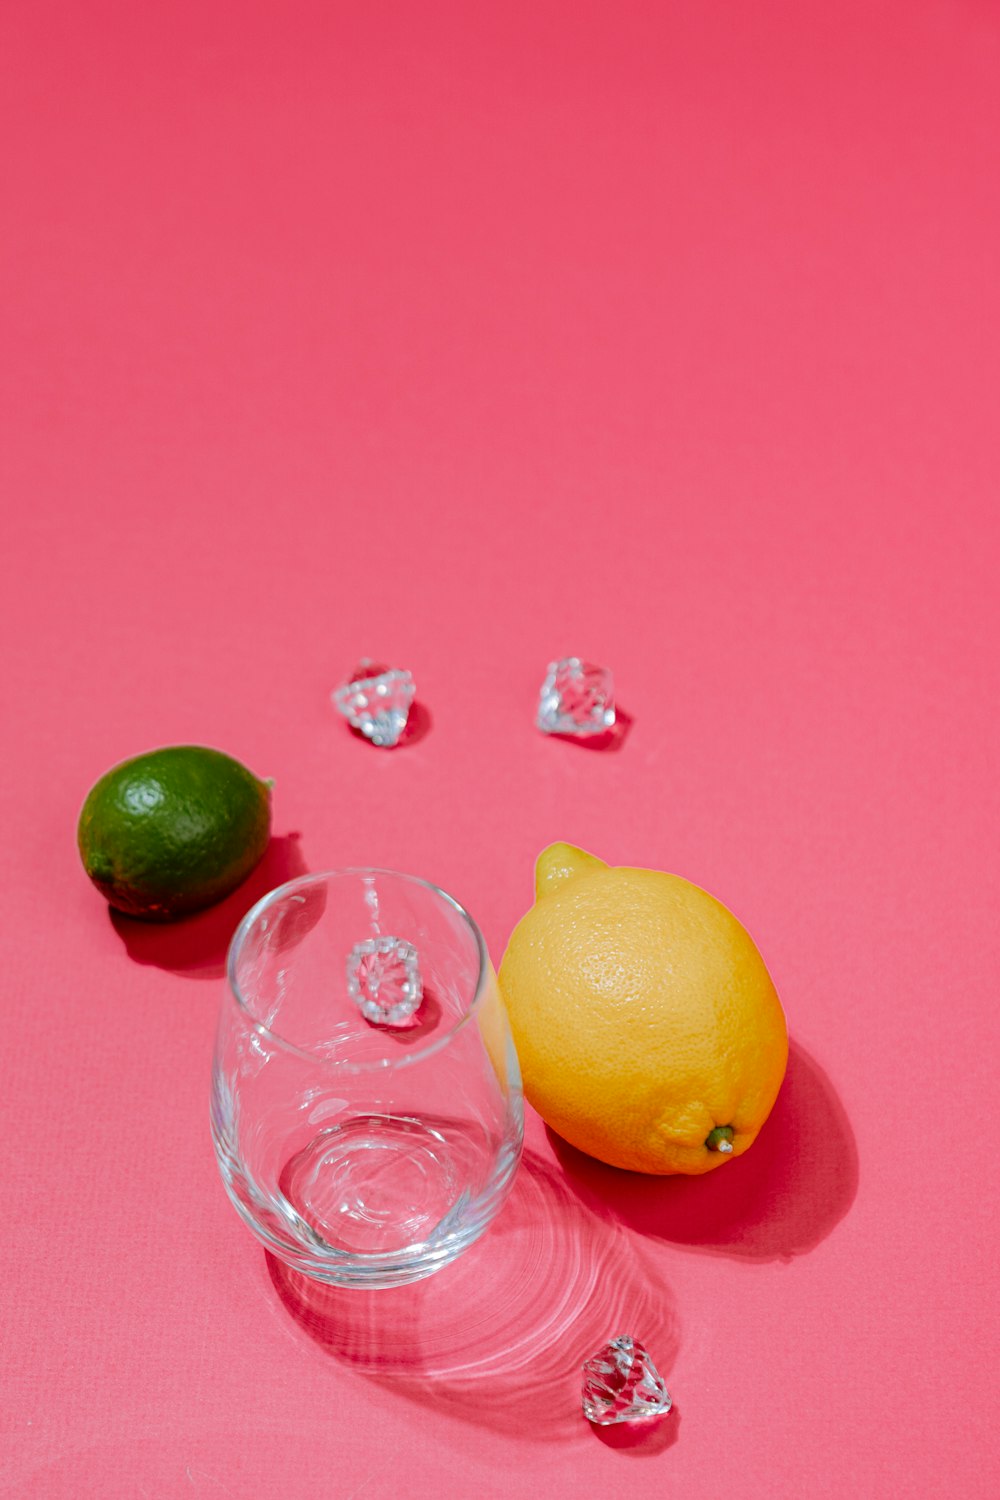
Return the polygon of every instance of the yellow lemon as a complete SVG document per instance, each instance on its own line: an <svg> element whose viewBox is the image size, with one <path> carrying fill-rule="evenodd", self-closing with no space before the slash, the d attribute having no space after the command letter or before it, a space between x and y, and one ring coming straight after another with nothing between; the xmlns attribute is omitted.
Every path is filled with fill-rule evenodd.
<svg viewBox="0 0 1000 1500"><path fill-rule="evenodd" d="M536 865L536 902L512 933L499 973L530 1104L559 1135L584 1152L617 1167L654 1174L702 1174L749 1149L774 1104L786 1069L788 1045L784 1014L764 962L746 930L722 904L700 888L675 875L647 869L615 868L566 843L543 850Z"/></svg>

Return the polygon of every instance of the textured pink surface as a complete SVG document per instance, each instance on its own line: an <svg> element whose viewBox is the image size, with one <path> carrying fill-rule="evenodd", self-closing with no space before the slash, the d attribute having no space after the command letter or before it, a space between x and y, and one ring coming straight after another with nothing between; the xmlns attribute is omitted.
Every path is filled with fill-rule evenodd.
<svg viewBox="0 0 1000 1500"><path fill-rule="evenodd" d="M997 797L996 656L1000 17L988 0L440 4L10 3L2 10L4 545L4 960L2 1469L15 1497L354 1496L994 1496L1000 1489L992 1389L995 1362ZM617 862L664 866L706 885L734 908L758 939L784 999L794 1040L790 1077L768 1130L748 1157L701 1182L647 1182L587 1163L529 1121L527 1163L505 1217L466 1260L411 1293L313 1294L269 1268L225 1201L207 1140L208 1067L225 939L250 895L292 870L372 861L428 875L469 904L496 955L529 898L533 856L561 836ZM113 921L75 862L74 819L89 784L117 759L185 739L218 744L276 780L276 845L251 891L175 931ZM641 1442L595 1434L577 1414L577 1361L622 1330L644 1339L676 1398L676 1411ZM574 651L614 668L630 731L609 754L543 739L532 727L535 693L549 658ZM362 653L412 668L425 714L417 740L392 755L359 744L333 712L327 692Z"/></svg>

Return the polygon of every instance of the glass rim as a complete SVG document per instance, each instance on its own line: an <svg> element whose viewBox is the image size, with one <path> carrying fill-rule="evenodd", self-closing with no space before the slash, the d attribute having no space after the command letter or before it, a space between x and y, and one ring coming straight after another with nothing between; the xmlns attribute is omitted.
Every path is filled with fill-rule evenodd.
<svg viewBox="0 0 1000 1500"><path fill-rule="evenodd" d="M490 956L481 930L466 908L441 887L421 877L383 867L352 866L306 873L287 881L267 892L244 915L234 933L227 952L226 973L229 994L253 1030L268 1042L316 1067L327 1068L337 1072L369 1072L393 1070L411 1066L442 1050L477 1012L492 968ZM237 979L236 966L250 932L261 916L281 899L302 888L344 877L372 875L388 876L425 889L441 899L459 915L474 939L478 960L478 972L472 999L460 1017L442 1033L421 1048L396 1059L387 1057L373 1061L361 1062L317 1056L285 1038L267 1026L255 1016Z"/></svg>

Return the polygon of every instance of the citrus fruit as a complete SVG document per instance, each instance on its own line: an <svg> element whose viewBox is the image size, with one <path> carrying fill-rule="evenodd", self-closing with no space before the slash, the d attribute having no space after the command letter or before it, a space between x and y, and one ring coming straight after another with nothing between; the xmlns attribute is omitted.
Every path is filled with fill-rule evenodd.
<svg viewBox="0 0 1000 1500"><path fill-rule="evenodd" d="M788 1044L784 1014L764 962L748 933L724 906L705 891L678 876L648 869L614 868L569 844L555 844L541 853L536 866L536 902L513 931L498 974L530 1102L552 1129L577 1148L613 1166L654 1174L703 1174L749 1149L774 1104L786 1068Z"/></svg>
<svg viewBox="0 0 1000 1500"><path fill-rule="evenodd" d="M262 858L270 837L270 788L236 760L215 749L190 745L161 748L128 760L112 768L94 784L83 805L78 824L78 847L87 875L113 907L132 915L155 920L170 920L213 904L235 889Z"/></svg>

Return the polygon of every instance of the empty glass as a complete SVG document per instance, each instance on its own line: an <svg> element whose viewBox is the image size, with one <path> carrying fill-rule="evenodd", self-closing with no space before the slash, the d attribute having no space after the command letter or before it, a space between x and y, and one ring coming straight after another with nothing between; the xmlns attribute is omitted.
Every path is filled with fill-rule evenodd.
<svg viewBox="0 0 1000 1500"><path fill-rule="evenodd" d="M478 926L452 898L428 882L394 872L362 869L303 876L272 891L249 912L233 938L228 961L229 992L222 1008L213 1072L212 1131L219 1165L230 1199L251 1230L281 1261L309 1275L343 1286L383 1287L415 1281L448 1263L483 1234L507 1195L522 1149L523 1116L519 1069L492 967Z"/></svg>

